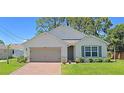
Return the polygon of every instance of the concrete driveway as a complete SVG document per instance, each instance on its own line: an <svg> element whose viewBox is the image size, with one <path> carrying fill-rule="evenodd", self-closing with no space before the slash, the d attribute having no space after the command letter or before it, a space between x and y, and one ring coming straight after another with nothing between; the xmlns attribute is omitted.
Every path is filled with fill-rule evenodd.
<svg viewBox="0 0 124 93"><path fill-rule="evenodd" d="M54 62L50 63L46 62L48 63L44 62L40 63L41 62L30 62L32 63L28 63L19 69L12 73L10 74L13 75L60 75L61 73L61 63L54 63L56 62L52 63Z"/></svg>

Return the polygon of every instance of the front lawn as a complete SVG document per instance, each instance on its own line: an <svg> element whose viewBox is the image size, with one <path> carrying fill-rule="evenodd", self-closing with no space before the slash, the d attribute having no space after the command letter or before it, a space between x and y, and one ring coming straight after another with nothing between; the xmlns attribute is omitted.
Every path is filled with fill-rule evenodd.
<svg viewBox="0 0 124 93"><path fill-rule="evenodd" d="M111 63L87 63L73 64L64 64L66 65L62 64L62 74L65 75L124 75L124 60L118 60L117 62Z"/></svg>
<svg viewBox="0 0 124 93"><path fill-rule="evenodd" d="M20 63L16 62L16 58L12 59L10 59L10 64L8 64L7 65L6 60L0 60L0 75L7 75L11 73L24 65L26 64L24 63Z"/></svg>

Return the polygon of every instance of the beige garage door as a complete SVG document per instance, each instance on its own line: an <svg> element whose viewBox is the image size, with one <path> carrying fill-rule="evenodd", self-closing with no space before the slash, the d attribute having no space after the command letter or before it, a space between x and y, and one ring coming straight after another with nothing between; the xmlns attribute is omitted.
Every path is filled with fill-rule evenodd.
<svg viewBox="0 0 124 93"><path fill-rule="evenodd" d="M54 62L52 61L60 62L61 58L61 48L50 48L46 47L48 48L30 48L30 61L33 62Z"/></svg>

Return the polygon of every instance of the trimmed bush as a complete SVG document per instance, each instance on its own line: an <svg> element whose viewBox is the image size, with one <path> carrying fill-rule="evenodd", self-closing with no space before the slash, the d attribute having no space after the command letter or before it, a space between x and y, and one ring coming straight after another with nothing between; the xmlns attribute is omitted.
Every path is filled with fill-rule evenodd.
<svg viewBox="0 0 124 93"><path fill-rule="evenodd" d="M61 60L62 63L65 64L67 63L67 61L65 57L64 56Z"/></svg>
<svg viewBox="0 0 124 93"><path fill-rule="evenodd" d="M91 58L88 59L90 63L93 63L95 61Z"/></svg>
<svg viewBox="0 0 124 93"><path fill-rule="evenodd" d="M70 64L73 62L70 60L67 62Z"/></svg>
<svg viewBox="0 0 124 93"><path fill-rule="evenodd" d="M102 58L99 58L95 59L95 62L101 62L99 63L103 62L103 59Z"/></svg>
<svg viewBox="0 0 124 93"><path fill-rule="evenodd" d="M26 63L27 62L27 58L23 56L17 58L17 62L22 63Z"/></svg>
<svg viewBox="0 0 124 93"><path fill-rule="evenodd" d="M82 63L86 62L85 61L85 59L83 58L79 58L79 61Z"/></svg>
<svg viewBox="0 0 124 93"><path fill-rule="evenodd" d="M104 62L112 62L110 58L106 58L105 57Z"/></svg>
<svg viewBox="0 0 124 93"><path fill-rule="evenodd" d="M7 57L10 59L14 58L16 57L11 56Z"/></svg>
<svg viewBox="0 0 124 93"><path fill-rule="evenodd" d="M63 62L61 63L66 64L68 62Z"/></svg>
<svg viewBox="0 0 124 93"><path fill-rule="evenodd" d="M80 58L76 58L75 62L78 64L79 62L80 64Z"/></svg>

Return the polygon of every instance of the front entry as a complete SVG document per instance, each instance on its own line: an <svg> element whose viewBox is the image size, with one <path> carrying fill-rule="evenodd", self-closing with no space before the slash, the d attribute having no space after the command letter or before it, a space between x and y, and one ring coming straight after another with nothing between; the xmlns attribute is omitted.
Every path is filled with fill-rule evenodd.
<svg viewBox="0 0 124 93"><path fill-rule="evenodd" d="M68 49L68 60L74 61L74 46L69 46Z"/></svg>

